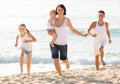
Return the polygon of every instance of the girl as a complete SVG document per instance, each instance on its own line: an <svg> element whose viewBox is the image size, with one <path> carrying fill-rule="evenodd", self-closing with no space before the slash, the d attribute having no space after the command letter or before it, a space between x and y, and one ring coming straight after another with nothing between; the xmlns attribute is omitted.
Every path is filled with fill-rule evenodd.
<svg viewBox="0 0 120 84"><path fill-rule="evenodd" d="M30 65L32 64L30 64L32 52L32 42L36 42L36 38L30 33L28 29L26 29L26 25L25 24L21 24L18 28L20 33L21 34L17 35L16 40L16 44L15 45L17 48L18 44L18 39L20 39L22 43L21 46L21 51L20 60L20 64L21 76L23 73L23 68L24 54L28 55L27 56L26 60L27 68L27 73L29 77L30 75Z"/></svg>

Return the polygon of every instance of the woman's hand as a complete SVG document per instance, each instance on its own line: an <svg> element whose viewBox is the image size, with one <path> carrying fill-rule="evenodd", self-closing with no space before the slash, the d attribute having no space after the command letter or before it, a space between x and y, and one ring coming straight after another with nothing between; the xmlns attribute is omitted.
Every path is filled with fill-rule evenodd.
<svg viewBox="0 0 120 84"><path fill-rule="evenodd" d="M91 34L92 37L96 37L98 35L96 34Z"/></svg>
<svg viewBox="0 0 120 84"><path fill-rule="evenodd" d="M82 35L83 37L87 37L89 35L87 33Z"/></svg>

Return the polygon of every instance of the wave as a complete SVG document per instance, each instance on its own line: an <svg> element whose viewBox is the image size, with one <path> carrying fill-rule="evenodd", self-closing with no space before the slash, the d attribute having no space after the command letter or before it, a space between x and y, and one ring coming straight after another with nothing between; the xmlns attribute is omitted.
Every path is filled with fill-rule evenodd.
<svg viewBox="0 0 120 84"><path fill-rule="evenodd" d="M91 59L87 58L79 58L75 60L74 61L71 57L69 60L71 65L94 65L94 58ZM36 57L32 57L31 62L31 64L53 64L53 62L52 58L44 58ZM0 57L0 64L4 64L15 63L19 63L19 57L15 56L13 57ZM115 58L113 59L108 58L106 61L106 64L112 64L113 65L120 64L120 59ZM26 63L26 56L24 59L24 63Z"/></svg>
<svg viewBox="0 0 120 84"><path fill-rule="evenodd" d="M117 37L115 38L119 37L120 31L120 29L118 28L116 29L110 29L110 32L112 37Z"/></svg>
<svg viewBox="0 0 120 84"><path fill-rule="evenodd" d="M5 63L19 63L19 57L17 56L13 56L15 57L0 57L0 64ZM31 60L32 65L33 64L37 64L40 63L47 64L52 63L52 60L48 59L50 58L45 58L33 57ZM26 55L24 58L24 62L26 62Z"/></svg>

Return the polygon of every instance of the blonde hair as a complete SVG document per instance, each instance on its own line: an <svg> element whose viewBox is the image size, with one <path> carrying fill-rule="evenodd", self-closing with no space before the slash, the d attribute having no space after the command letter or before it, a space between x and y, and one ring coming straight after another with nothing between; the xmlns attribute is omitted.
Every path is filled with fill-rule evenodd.
<svg viewBox="0 0 120 84"><path fill-rule="evenodd" d="M51 10L50 13L54 13L56 16L56 10Z"/></svg>

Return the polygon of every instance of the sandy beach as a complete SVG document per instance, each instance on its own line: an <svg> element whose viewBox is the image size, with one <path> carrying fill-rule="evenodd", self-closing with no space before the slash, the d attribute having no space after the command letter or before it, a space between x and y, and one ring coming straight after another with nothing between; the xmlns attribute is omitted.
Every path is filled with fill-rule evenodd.
<svg viewBox="0 0 120 84"><path fill-rule="evenodd" d="M24 74L21 76L17 74L8 76L1 76L0 79L0 84L120 84L120 65L115 65L117 66L108 66L104 68L102 68L98 71L96 71L96 69L94 67L81 69L67 70L63 71L63 76L58 76L58 75L55 71L45 72L39 72L31 73L31 76L29 77L28 78L26 74Z"/></svg>

